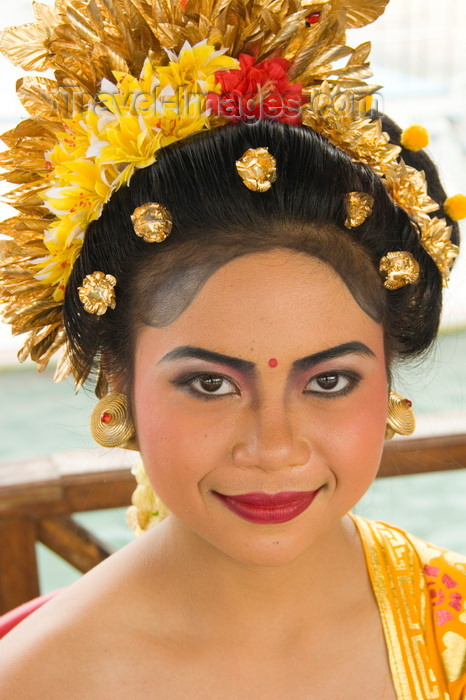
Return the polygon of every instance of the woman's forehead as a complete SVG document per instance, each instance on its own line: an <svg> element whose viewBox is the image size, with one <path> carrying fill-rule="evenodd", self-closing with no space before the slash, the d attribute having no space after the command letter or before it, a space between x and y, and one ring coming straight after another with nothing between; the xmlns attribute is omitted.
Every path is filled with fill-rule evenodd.
<svg viewBox="0 0 466 700"><path fill-rule="evenodd" d="M341 278L330 266L315 257L289 250L272 250L242 256L227 263L211 274L181 314L167 326L155 329L156 335L164 344L174 342L218 349L239 354L264 352L275 358L279 352L295 347L295 352L307 354L343 343L358 340L383 344L383 328L368 316L357 303Z"/></svg>

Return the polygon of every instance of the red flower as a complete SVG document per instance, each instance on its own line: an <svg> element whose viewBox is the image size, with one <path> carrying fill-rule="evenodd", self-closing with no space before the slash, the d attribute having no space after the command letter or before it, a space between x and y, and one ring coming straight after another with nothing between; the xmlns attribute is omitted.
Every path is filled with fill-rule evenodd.
<svg viewBox="0 0 466 700"><path fill-rule="evenodd" d="M222 95L216 95L211 92L208 96L208 102L214 113L236 122L243 121L255 121L262 118L275 119L283 123L292 124L298 124L301 120L301 107L308 99L302 95L302 85L298 83L294 84L289 82L286 73L289 63L285 58L266 59L255 65L255 57L242 53L239 57L240 69L216 72L216 78L222 88Z"/></svg>

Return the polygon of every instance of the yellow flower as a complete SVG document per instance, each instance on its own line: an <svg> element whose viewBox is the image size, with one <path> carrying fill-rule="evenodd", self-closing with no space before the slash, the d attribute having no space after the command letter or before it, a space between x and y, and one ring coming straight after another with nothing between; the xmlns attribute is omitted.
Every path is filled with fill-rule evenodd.
<svg viewBox="0 0 466 700"><path fill-rule="evenodd" d="M466 218L466 196L462 194L457 194L446 199L444 203L444 211L452 220L457 221L461 219Z"/></svg>
<svg viewBox="0 0 466 700"><path fill-rule="evenodd" d="M214 47L203 42L197 44L192 47L186 41L178 56L171 52L167 52L171 60L168 66L159 67L157 71L160 81L160 88L170 85L175 89L181 85L190 93L206 93L210 91L218 91L215 75L215 71L236 69L240 66L238 60L224 55L224 50L216 51Z"/></svg>
<svg viewBox="0 0 466 700"><path fill-rule="evenodd" d="M113 183L120 173L112 166L105 171L97 163L86 159L81 159L72 163L60 166L60 178L55 180L54 186L45 192L44 201L48 207L59 218L51 225L44 238L44 242L51 255L38 261L36 277L45 283L57 287L53 297L58 301L63 298L63 292L75 261L82 247L85 232L90 222L99 217L104 204L109 198L114 188Z"/></svg>
<svg viewBox="0 0 466 700"><path fill-rule="evenodd" d="M215 79L215 71L238 68L239 62L203 42L192 47L186 42L178 56L169 52L170 63L163 67L153 65L148 57L145 61L139 79L129 73L115 72L116 86L104 79L99 97L100 104L91 101L84 110L64 122L64 130L57 134L58 142L48 156L53 171L50 188L45 192L44 203L57 218L48 231L44 241L50 255L37 262L37 278L55 287L55 299L61 299L73 264L81 248L85 232L90 223L99 217L103 207L114 191L130 180L135 170L152 164L159 149L198 131L209 128L209 116L206 112L206 93L221 91Z"/></svg>
<svg viewBox="0 0 466 700"><path fill-rule="evenodd" d="M99 95L100 102L110 111L117 115L123 115L131 111L133 112L137 111L139 105L147 99L152 102L158 82L158 77L156 71L147 57L144 63L139 79L128 73L124 73L119 71L112 71L117 82L116 86L106 80L102 82L102 91Z"/></svg>
<svg viewBox="0 0 466 700"><path fill-rule="evenodd" d="M412 125L403 131L401 138L401 144L406 150L417 151L427 147L429 143L429 133L425 127L418 125Z"/></svg>
<svg viewBox="0 0 466 700"><path fill-rule="evenodd" d="M98 163L87 159L78 159L71 164L72 169L67 165L62 167L59 180L57 184L45 192L44 199L50 211L59 216L70 215L72 220L79 220L83 218L89 222L95 219L100 215L103 205L109 198L113 190L113 181L108 179L109 171L104 174L108 177L104 178L102 169ZM117 171L113 168L113 179L117 176Z"/></svg>
<svg viewBox="0 0 466 700"><path fill-rule="evenodd" d="M75 159L85 158L87 154L89 147L98 140L103 127L108 123L109 119L114 120L114 116L107 113L100 107L96 107L92 102L84 113L76 113L72 118L64 120L64 131L57 133L56 136L58 140L53 150L48 154L50 163L57 169L60 165L68 163L72 164Z"/></svg>
<svg viewBox="0 0 466 700"><path fill-rule="evenodd" d="M56 287L53 297L55 301L60 302L63 300L66 285L70 276L72 269L82 247L82 238L80 240L75 238L69 246L56 245L53 241L47 241L46 246L50 252L49 256L37 261L36 266L37 271L35 277L46 284Z"/></svg>
<svg viewBox="0 0 466 700"><path fill-rule="evenodd" d="M108 127L103 134L103 140L107 143L103 147L97 163L110 164L130 164L137 168L148 167L154 160L160 137L158 131L149 131L137 116L128 113L118 119L115 124Z"/></svg>

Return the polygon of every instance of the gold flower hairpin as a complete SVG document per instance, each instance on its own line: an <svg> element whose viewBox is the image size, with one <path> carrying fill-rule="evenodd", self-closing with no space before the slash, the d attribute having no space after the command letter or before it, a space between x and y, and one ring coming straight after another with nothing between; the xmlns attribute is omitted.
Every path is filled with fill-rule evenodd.
<svg viewBox="0 0 466 700"><path fill-rule="evenodd" d="M412 255L412 254L406 251L394 251L386 254L380 261L379 266L379 270L385 278L384 285L386 289L393 290L398 289L408 284L413 284L417 282L419 278L420 267L418 263Z"/></svg>
<svg viewBox="0 0 466 700"><path fill-rule="evenodd" d="M131 216L135 232L140 237L145 241L151 243L155 242L158 243L163 242L171 233L173 223L172 218L168 210L162 204L151 202L138 207Z"/></svg>
<svg viewBox="0 0 466 700"><path fill-rule="evenodd" d="M236 163L237 172L243 181L245 186L252 191L264 192L270 189L272 183L277 180L276 161L272 154L270 154L267 147L261 147L257 148L249 148Z"/></svg>
<svg viewBox="0 0 466 700"><path fill-rule="evenodd" d="M351 192L346 195L345 200L347 215L348 215L345 221L345 226L348 228L358 227L371 215L374 202L374 198L369 194L361 192Z"/></svg>
<svg viewBox="0 0 466 700"><path fill-rule="evenodd" d="M79 297L84 306L84 309L89 313L99 315L105 314L108 308L114 309L116 306L116 301L114 288L117 283L116 278L112 275L97 271L86 276L81 287L78 288Z"/></svg>

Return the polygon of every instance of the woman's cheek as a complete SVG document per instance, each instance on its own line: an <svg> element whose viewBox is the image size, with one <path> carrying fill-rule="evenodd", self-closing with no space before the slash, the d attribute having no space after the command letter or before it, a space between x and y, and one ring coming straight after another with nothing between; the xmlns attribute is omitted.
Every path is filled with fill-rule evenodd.
<svg viewBox="0 0 466 700"><path fill-rule="evenodd" d="M341 431L340 448L341 458L349 467L343 472L351 477L356 476L361 485L366 484L366 489L375 477L379 467L383 449L386 425L387 407L387 390L384 376L380 386L374 386L370 396L361 395L360 399L342 419L340 427Z"/></svg>
<svg viewBox="0 0 466 700"><path fill-rule="evenodd" d="M143 412L137 413L137 432L141 454L148 477L156 490L171 490L176 482L182 487L184 481L196 484L221 461L225 454L225 443L228 439L218 421L218 416L211 406L198 405L194 411L192 406L182 406L180 401L165 401L149 407L142 399L140 404L143 408Z"/></svg>

